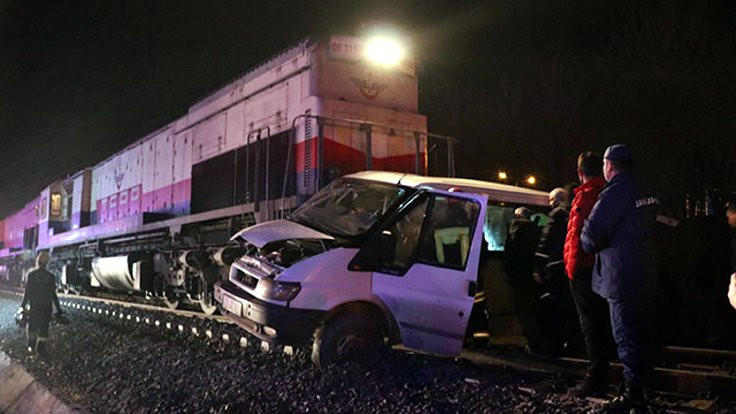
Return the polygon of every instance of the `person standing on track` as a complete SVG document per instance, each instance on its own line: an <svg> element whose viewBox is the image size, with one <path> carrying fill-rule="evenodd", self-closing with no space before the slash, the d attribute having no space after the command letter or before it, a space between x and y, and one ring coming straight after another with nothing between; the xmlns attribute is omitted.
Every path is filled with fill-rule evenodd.
<svg viewBox="0 0 736 414"><path fill-rule="evenodd" d="M623 394L609 401L604 408L612 410L645 408L648 404L648 387L651 379L652 367L650 358L652 305L654 300L656 277L655 243L653 233L659 201L645 191L632 171L633 161L629 148L625 145L612 145L605 150L603 165L603 174L607 182L582 230L581 245L585 253L596 253L591 289L608 301L613 335L617 346L619 358L623 366L625 389Z"/></svg>
<svg viewBox="0 0 736 414"><path fill-rule="evenodd" d="M47 345L49 334L49 327L52 317L52 307L56 308L57 316L62 314L60 304L56 292L55 276L45 268L49 260L48 252L40 252L36 259L37 268L30 272L28 276L21 308L28 311L27 338L28 353L32 355L37 352L42 357L47 356Z"/></svg>
<svg viewBox="0 0 736 414"><path fill-rule="evenodd" d="M589 217L590 213L606 183L602 175L602 160L600 155L587 151L578 155L577 172L581 185L574 189L574 196L570 212L564 248L564 261L570 289L576 308L589 362L588 368L582 383L570 389L571 394L577 396L601 396L606 394L608 387L608 379L609 365L613 347L608 304L605 300L593 292L591 283L595 256L584 252L580 244L580 238L585 220Z"/></svg>

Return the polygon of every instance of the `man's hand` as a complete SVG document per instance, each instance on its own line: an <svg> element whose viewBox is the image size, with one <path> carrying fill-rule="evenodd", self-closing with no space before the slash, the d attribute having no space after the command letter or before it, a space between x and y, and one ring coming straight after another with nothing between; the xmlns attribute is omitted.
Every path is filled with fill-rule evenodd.
<svg viewBox="0 0 736 414"><path fill-rule="evenodd" d="M729 302L734 309L736 309L736 272L731 275L728 293Z"/></svg>
<svg viewBox="0 0 736 414"><path fill-rule="evenodd" d="M25 326L25 325L27 321L27 316L23 307L20 307L17 311L15 317L15 321L17 325L21 326Z"/></svg>

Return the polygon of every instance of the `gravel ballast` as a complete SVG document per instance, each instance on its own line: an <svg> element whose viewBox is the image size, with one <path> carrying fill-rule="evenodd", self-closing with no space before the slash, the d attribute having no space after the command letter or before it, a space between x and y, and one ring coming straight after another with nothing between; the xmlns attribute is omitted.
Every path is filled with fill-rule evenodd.
<svg viewBox="0 0 736 414"><path fill-rule="evenodd" d="M66 325L52 325L50 356L47 360L25 356L25 331L15 325L14 314L19 305L19 298L0 293L0 348L20 363L53 393L77 410L95 413L218 413L225 412L248 413L305 412L334 413L447 413L505 413L520 412L541 413L588 412L596 406L596 401L570 398L564 392L573 379L545 374L524 372L405 352L393 351L369 365L345 364L320 371L315 369L301 349L291 356L278 347L263 353L259 341L246 335L236 327L197 318L179 317L157 312L144 312L74 300L75 304L98 308L95 312L64 306L65 312L71 322ZM240 336L245 336L249 341L246 347L241 347Z"/></svg>

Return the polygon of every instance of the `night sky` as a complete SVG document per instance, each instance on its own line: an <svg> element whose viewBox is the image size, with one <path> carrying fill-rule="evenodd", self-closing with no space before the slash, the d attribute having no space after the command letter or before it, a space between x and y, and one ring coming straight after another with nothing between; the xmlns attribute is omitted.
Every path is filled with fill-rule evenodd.
<svg viewBox="0 0 736 414"><path fill-rule="evenodd" d="M684 191L698 191L708 186L734 190L736 149L734 6L733 2L679 1L670 2L581 0L555 1L532 0L486 1L257 1L0 1L0 218L21 207L51 182L100 161L117 150L184 114L192 103L286 47L309 35L358 34L374 26L391 25L405 32L419 61L420 111L428 116L430 131L459 137L463 141L457 160L460 175L491 179L499 168L539 174L544 190L573 180L575 155L586 148L602 151L607 143L628 142L645 161L641 174L655 182L681 173L678 185L663 189L674 208ZM689 150L697 160L670 158Z"/></svg>

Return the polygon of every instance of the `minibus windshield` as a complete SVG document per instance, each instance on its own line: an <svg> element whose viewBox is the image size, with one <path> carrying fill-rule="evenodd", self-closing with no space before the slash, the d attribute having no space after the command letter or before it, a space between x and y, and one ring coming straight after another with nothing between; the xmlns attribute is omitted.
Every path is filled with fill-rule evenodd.
<svg viewBox="0 0 736 414"><path fill-rule="evenodd" d="M314 195L291 215L292 219L310 226L334 236L353 237L361 235L371 228L392 206L404 196L406 190L393 184L355 179L344 179L337 179Z"/></svg>

